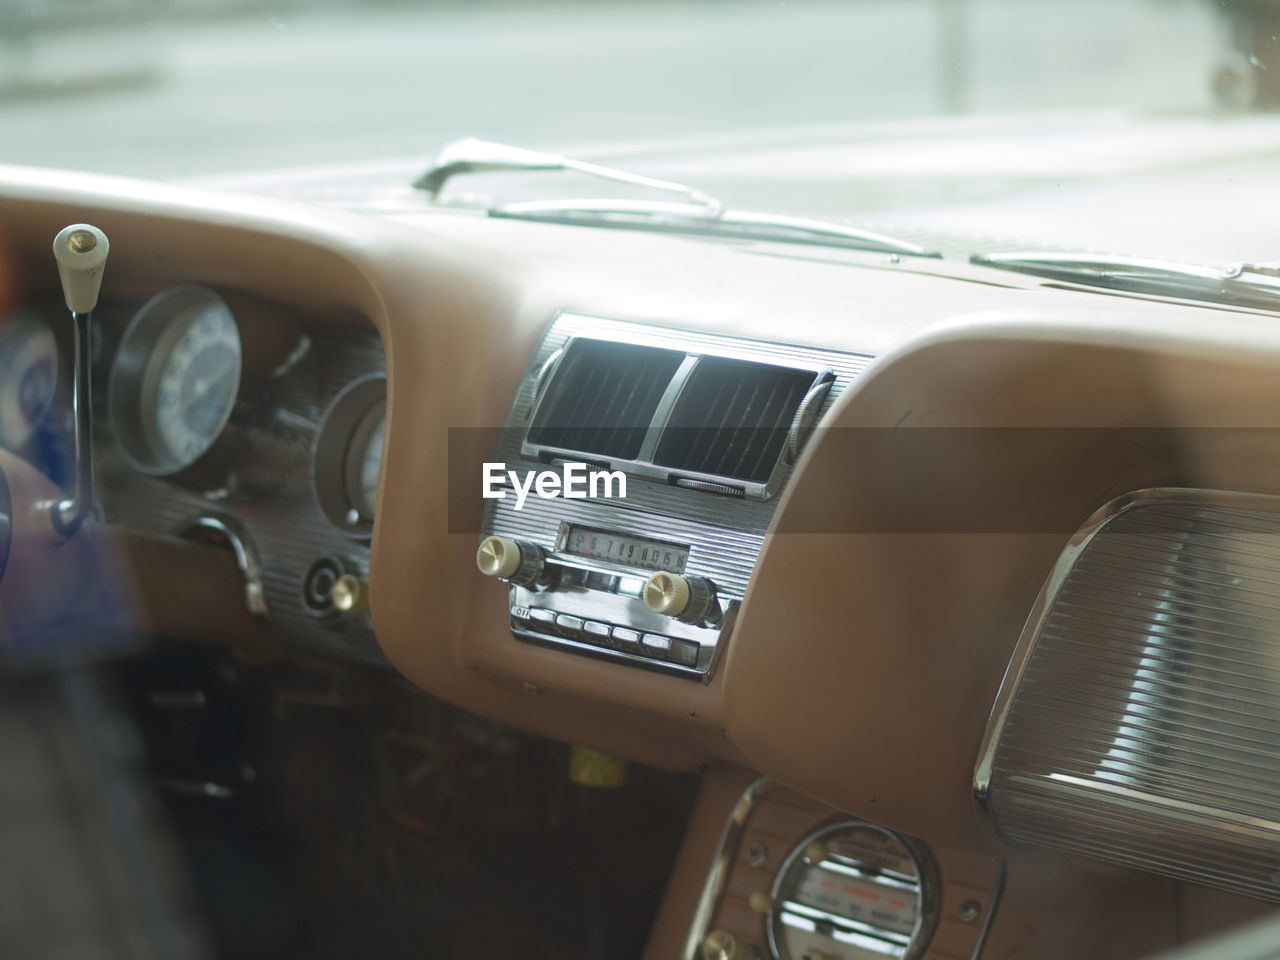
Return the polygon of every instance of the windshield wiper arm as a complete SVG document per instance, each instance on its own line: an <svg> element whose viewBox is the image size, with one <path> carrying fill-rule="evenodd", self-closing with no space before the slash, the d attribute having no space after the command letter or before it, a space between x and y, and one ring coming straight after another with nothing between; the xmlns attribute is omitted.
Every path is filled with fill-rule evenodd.
<svg viewBox="0 0 1280 960"><path fill-rule="evenodd" d="M434 198L454 176L473 173L570 170L603 179L679 194L687 199L681 203L614 199L533 201L508 204L488 209L488 216L582 226L608 227L751 240L817 244L922 257L941 256L913 243L868 230L804 218L726 210L722 201L686 185L633 174L552 154L467 137L442 147L432 166L411 184Z"/></svg>
<svg viewBox="0 0 1280 960"><path fill-rule="evenodd" d="M723 204L714 197L682 184L634 174L553 154L472 138L464 138L445 145L437 155L431 167L411 183L413 188L423 190L434 199L450 179L461 174L494 172L571 170L598 178L684 195L690 202L707 211L709 216L717 216L723 209Z"/></svg>
<svg viewBox="0 0 1280 960"><path fill-rule="evenodd" d="M1028 251L979 254L970 257L970 263L1056 280L1143 294L1274 309L1280 306L1280 264L1239 263L1222 269L1172 261L1090 254Z"/></svg>
<svg viewBox="0 0 1280 960"><path fill-rule="evenodd" d="M537 201L515 203L489 209L489 216L561 224L651 231L754 241L804 243L920 257L937 257L941 256L915 244L869 230L812 219L726 209L712 216L699 206L687 204L605 200Z"/></svg>

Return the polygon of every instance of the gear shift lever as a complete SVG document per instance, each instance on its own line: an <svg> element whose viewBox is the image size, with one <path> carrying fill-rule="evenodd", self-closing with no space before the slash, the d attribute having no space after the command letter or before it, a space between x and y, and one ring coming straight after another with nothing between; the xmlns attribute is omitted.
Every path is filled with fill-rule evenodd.
<svg viewBox="0 0 1280 960"><path fill-rule="evenodd" d="M92 508L93 498L92 414L91 407L91 316L97 302L109 249L107 237L99 228L86 224L74 224L66 227L57 234L53 246L65 300L75 326L73 390L73 411L75 420L76 470L75 490L72 497L60 500L53 507L51 518L54 529L62 537L70 537L76 532Z"/></svg>

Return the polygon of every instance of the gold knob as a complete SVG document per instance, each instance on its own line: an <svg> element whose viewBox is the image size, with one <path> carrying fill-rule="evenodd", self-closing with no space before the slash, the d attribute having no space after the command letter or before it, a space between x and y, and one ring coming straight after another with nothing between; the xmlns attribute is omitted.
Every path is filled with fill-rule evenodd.
<svg viewBox="0 0 1280 960"><path fill-rule="evenodd" d="M827 858L829 852L827 845L819 841L813 841L806 846L804 854L805 858L811 863L816 864L820 863Z"/></svg>
<svg viewBox="0 0 1280 960"><path fill-rule="evenodd" d="M346 614L357 614L365 610L368 606L368 591L367 584L359 578L350 574L345 574L336 580L330 591L330 599L335 609Z"/></svg>
<svg viewBox="0 0 1280 960"><path fill-rule="evenodd" d="M650 576L643 586L642 597L647 606L656 613L677 617L688 606L691 594L689 581L682 575L661 571Z"/></svg>
<svg viewBox="0 0 1280 960"><path fill-rule="evenodd" d="M515 541L504 537L490 536L483 541L477 551L476 562L480 571L486 575L503 579L510 577L518 570L522 559L519 546Z"/></svg>
<svg viewBox="0 0 1280 960"><path fill-rule="evenodd" d="M763 915L767 914L773 907L773 901L771 896L767 893L763 891L754 891L749 898L749 903L750 909L758 914Z"/></svg>
<svg viewBox="0 0 1280 960"><path fill-rule="evenodd" d="M735 936L724 930L718 929L710 932L704 940L701 949L703 960L734 960L737 956L737 942Z"/></svg>

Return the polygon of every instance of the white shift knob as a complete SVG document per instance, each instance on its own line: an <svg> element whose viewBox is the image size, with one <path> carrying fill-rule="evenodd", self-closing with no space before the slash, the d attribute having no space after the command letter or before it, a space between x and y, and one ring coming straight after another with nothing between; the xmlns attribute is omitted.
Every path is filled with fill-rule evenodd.
<svg viewBox="0 0 1280 960"><path fill-rule="evenodd" d="M97 227L84 223L68 225L57 234L52 245L67 306L74 313L84 314L92 312L97 303L109 247L107 236Z"/></svg>

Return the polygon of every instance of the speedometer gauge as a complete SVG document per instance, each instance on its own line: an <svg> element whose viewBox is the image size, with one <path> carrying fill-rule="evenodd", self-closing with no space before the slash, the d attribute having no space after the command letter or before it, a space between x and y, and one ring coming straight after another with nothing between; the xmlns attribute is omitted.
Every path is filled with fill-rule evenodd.
<svg viewBox="0 0 1280 960"><path fill-rule="evenodd" d="M150 300L131 321L123 337L111 369L108 402L111 425L124 454L138 470L155 475L168 475L187 469L209 451L228 421L239 390L241 373L241 343L234 317L221 297L204 287L187 286L170 289Z"/></svg>
<svg viewBox="0 0 1280 960"><path fill-rule="evenodd" d="M777 960L799 960L819 956L849 960L883 960L890 957L911 960L923 953L933 932L936 883L932 864L918 844L866 821L848 820L826 826L805 838L785 860L774 882L766 925L771 949Z"/></svg>
<svg viewBox="0 0 1280 960"><path fill-rule="evenodd" d="M13 451L27 443L43 421L53 400L57 383L58 351L53 332L39 316L29 315L8 327L0 338L0 445Z"/></svg>

